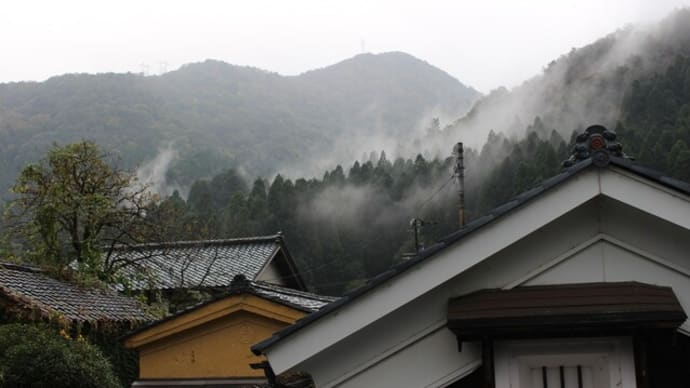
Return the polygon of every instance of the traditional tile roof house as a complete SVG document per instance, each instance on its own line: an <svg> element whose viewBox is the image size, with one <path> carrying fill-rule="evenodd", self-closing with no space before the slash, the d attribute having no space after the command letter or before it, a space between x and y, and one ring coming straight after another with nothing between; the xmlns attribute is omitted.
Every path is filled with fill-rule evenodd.
<svg viewBox="0 0 690 388"><path fill-rule="evenodd" d="M66 324L88 325L94 327L108 325L113 325L123 328L130 328L155 320L154 316L147 312L145 306L133 299L121 296L106 290L82 288L76 285L51 278L35 267L0 262L0 314L6 320L58 320Z"/></svg>
<svg viewBox="0 0 690 388"><path fill-rule="evenodd" d="M108 260L109 262L126 264L122 270L127 278L131 279L130 288L134 290L171 290L184 288L223 289L229 286L234 276L241 274L252 280L263 281L306 291L306 286L296 270L295 264L284 242L281 234L267 236L219 240L193 241L134 245L115 248Z"/></svg>
<svg viewBox="0 0 690 388"><path fill-rule="evenodd" d="M252 347L253 353L267 356L273 374L304 370L313 377L316 387L415 387L560 388L583 387L652 388L690 386L690 322L687 318L690 302L690 185L637 165L624 157L613 133L600 126L593 126L580 136L572 158L563 172L504 204L348 294Z"/></svg>
<svg viewBox="0 0 690 388"><path fill-rule="evenodd" d="M172 386L187 387L209 386L220 387L240 387L262 385L266 383L263 371L251 368L250 364L262 362L263 358L252 355L249 347L252 343L269 336L274 331L293 323L305 315L318 310L335 299L268 283L251 281L238 274L225 294L137 330L125 337L125 345L140 352L140 378L132 387Z"/></svg>

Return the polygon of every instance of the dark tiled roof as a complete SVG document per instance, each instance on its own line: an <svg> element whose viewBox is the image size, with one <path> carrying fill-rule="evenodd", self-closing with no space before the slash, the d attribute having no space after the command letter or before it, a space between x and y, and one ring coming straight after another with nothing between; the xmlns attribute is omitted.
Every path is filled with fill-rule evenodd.
<svg viewBox="0 0 690 388"><path fill-rule="evenodd" d="M233 278L232 283L227 292L212 299L190 307L177 313L138 329L126 335L125 338L172 319L233 295L249 294L308 313L312 313L337 300L338 297L326 296L284 287L264 282L257 282L248 280L241 274Z"/></svg>
<svg viewBox="0 0 690 388"><path fill-rule="evenodd" d="M6 299L11 308L17 307L23 313L33 314L37 313L41 318L58 318L73 322L106 323L139 323L150 322L156 318L148 313L143 305L133 299L117 295L105 290L82 288L76 285L59 281L49 277L36 268L9 264L0 264L0 298Z"/></svg>
<svg viewBox="0 0 690 388"><path fill-rule="evenodd" d="M269 236L219 240L177 242L157 244L145 244L116 248L109 260L133 263L121 269L132 282L131 288L135 290L148 289L165 289L199 287L227 287L235 275L243 274L254 280L281 248L291 267L295 268L282 240L282 236L278 234ZM296 279L300 284L302 279Z"/></svg>
<svg viewBox="0 0 690 388"><path fill-rule="evenodd" d="M252 351L258 355L286 337L328 314L351 302L392 278L423 262L474 232L531 201L555 187L567 181L581 172L591 167L596 169L591 158L564 169L561 173L522 193L503 204L491 210L485 215L469 223L462 228L421 251L416 256L393 267L375 277L362 286L347 293L339 299L320 310L306 316L295 323L275 333L272 337L252 346ZM612 165L648 179L653 182L680 192L690 196L690 184L674 179L654 170L637 164L628 159L611 156L606 165Z"/></svg>
<svg viewBox="0 0 690 388"><path fill-rule="evenodd" d="M328 304L338 299L335 297L319 295L307 292L287 288L264 282L250 282L250 285L244 291L269 300L309 313L319 310Z"/></svg>

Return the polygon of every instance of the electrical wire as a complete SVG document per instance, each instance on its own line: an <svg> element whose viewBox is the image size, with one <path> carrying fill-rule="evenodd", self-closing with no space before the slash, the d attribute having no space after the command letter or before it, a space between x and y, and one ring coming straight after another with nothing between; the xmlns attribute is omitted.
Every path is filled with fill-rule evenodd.
<svg viewBox="0 0 690 388"><path fill-rule="evenodd" d="M453 180L455 176L453 174L449 179L442 184L433 194L420 205L418 207L416 211L416 213L422 212L421 211L426 205L437 195Z"/></svg>

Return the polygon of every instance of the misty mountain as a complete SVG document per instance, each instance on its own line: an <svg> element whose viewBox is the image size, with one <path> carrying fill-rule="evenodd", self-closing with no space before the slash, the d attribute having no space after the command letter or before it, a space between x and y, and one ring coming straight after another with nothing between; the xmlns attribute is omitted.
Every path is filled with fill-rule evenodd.
<svg viewBox="0 0 690 388"><path fill-rule="evenodd" d="M184 239L251 235L283 230L301 270L312 287L322 292L339 294L372 278L403 259L403 254L415 251L409 220L416 217L425 221L418 239L426 246L457 229L457 186L453 184L450 172L454 161L447 157L453 143L460 140L472 146L465 149L465 215L470 220L478 218L494 207L556 175L573 147L573 134L594 123L601 123L616 131L624 152L670 176L690 182L690 11L679 11L657 25L620 30L590 45L572 51L546 66L543 73L512 90L499 89L479 100L469 113L443 129L435 122L416 143L418 152L438 156L425 159L423 155L389 158L385 153L327 170L322 179L287 179L279 175L271 181L256 180L251 190L230 171L209 181L196 181L186 202L178 196L166 198L155 215L157 225L173 225L169 234ZM179 231L176 225L195 225L190 229Z"/></svg>
<svg viewBox="0 0 690 388"><path fill-rule="evenodd" d="M446 127L444 133L435 139L438 152L447 152L446 143L460 141L480 148L486 140L488 132L502 133L509 137L523 138L527 128L538 117L546 129L546 137L553 128L567 140L574 131L581 131L595 122L614 129L618 122L637 115L625 111L626 100L633 92L633 82L663 74L678 61L690 56L690 10L684 9L673 13L659 23L652 25L627 26L581 48L573 49L545 66L543 72L511 90L500 88L493 91L479 100L468 113ZM658 104L667 103L681 107L689 101L682 101L683 95L676 95L681 101L670 101L673 90L669 90L665 97L656 93L656 98L641 103L646 104ZM646 122L647 130L654 132L656 123ZM669 121L675 119L673 112L666 112ZM425 147L432 147L430 140ZM643 124L635 121L632 125Z"/></svg>
<svg viewBox="0 0 690 388"><path fill-rule="evenodd" d="M52 142L65 143L85 139L93 140L117 153L128 168L151 160L163 150L167 150L167 157L156 161L168 163L167 176L170 183L185 186L197 178L210 175L224 168L237 167L255 176L282 170L304 171L305 167L315 167L317 160L332 161L340 156L349 161L361 154L357 139L410 137L431 116L457 117L467 111L479 93L425 62L403 53L362 54L334 65L295 76L284 76L255 68L237 66L214 60L191 64L160 76L145 76L138 74L73 74L54 77L44 82L25 82L0 84L0 188L4 191L25 163L39 159ZM320 166L312 172L322 171Z"/></svg>

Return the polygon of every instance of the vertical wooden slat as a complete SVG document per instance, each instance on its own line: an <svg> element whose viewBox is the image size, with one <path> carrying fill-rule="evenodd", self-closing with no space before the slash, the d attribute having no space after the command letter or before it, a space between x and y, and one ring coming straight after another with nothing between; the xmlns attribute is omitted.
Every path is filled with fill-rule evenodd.
<svg viewBox="0 0 690 388"><path fill-rule="evenodd" d="M579 365L577 367L578 386L578 388L583 388L582 368L582 367L583 366Z"/></svg>
<svg viewBox="0 0 690 388"><path fill-rule="evenodd" d="M543 386L544 388L548 388L548 387L547 368L544 365L542 368L542 374Z"/></svg>

